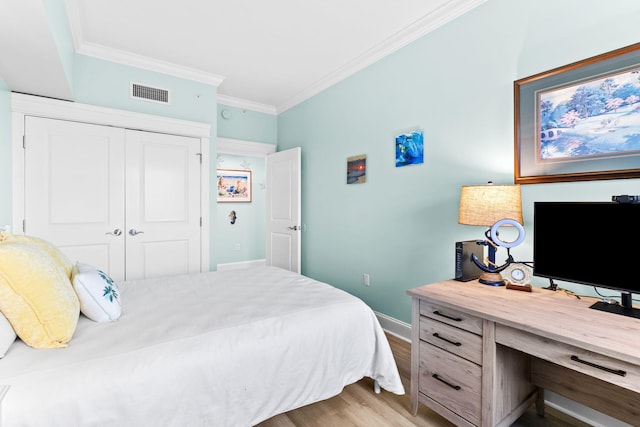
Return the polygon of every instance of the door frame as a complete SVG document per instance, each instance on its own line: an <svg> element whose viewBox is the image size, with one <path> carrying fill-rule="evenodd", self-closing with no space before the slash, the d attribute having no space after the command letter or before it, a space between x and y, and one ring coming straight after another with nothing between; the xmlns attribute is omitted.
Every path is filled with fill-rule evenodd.
<svg viewBox="0 0 640 427"><path fill-rule="evenodd" d="M200 139L200 149L202 161L200 183L200 214L202 222L201 231L201 271L210 271L210 140L211 124L189 121L126 111L16 93L12 93L12 231L17 234L24 233L23 221L25 217L24 182L24 168L25 154L24 150L25 116L33 116L125 128L192 137Z"/></svg>

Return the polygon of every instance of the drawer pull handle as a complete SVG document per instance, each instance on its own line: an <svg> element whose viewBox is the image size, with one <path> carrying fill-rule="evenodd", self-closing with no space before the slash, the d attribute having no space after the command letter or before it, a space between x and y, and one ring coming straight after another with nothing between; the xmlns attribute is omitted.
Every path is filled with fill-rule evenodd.
<svg viewBox="0 0 640 427"><path fill-rule="evenodd" d="M433 336L451 344L456 346L460 346L463 345L459 342L455 342L439 335L439 333L433 333Z"/></svg>
<svg viewBox="0 0 640 427"><path fill-rule="evenodd" d="M626 376L626 371L622 370L618 370L602 366L579 358L578 356L572 355L571 358L572 361L575 361L601 370L621 376Z"/></svg>
<svg viewBox="0 0 640 427"><path fill-rule="evenodd" d="M443 379L437 374L432 374L432 377L450 387L456 390L460 390L461 388L460 386L456 385L454 385Z"/></svg>
<svg viewBox="0 0 640 427"><path fill-rule="evenodd" d="M463 320L462 318L451 317L451 316L444 314L437 310L433 312L436 315L447 318L454 321L459 322Z"/></svg>

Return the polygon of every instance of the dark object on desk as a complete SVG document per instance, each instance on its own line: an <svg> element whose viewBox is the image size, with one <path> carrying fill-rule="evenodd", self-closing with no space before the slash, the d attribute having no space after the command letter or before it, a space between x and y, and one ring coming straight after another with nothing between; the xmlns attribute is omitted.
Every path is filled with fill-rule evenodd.
<svg viewBox="0 0 640 427"><path fill-rule="evenodd" d="M636 196L613 196L619 198L621 202L534 202L533 249L533 275L550 279L567 281L584 285L610 289L620 293L620 304L623 309L595 303L591 308L630 317L640 317L640 308L632 307L632 294L640 294L640 282L636 278L632 266L637 265L638 259L637 251L633 245L640 240L640 228L637 223L640 216L640 203L636 203ZM606 248L598 251L593 257L590 252L598 248L599 238L592 233L590 225L585 225L582 219L593 219L601 239L606 238Z"/></svg>
<svg viewBox="0 0 640 427"><path fill-rule="evenodd" d="M615 303L611 303L602 301L598 301L590 306L590 308L611 313L623 315L640 319L640 310L636 308L628 307L627 306Z"/></svg>
<svg viewBox="0 0 640 427"><path fill-rule="evenodd" d="M480 258L484 258L484 246L477 244L477 240L471 240L467 241L460 241L455 243L455 280L466 282L472 280L479 278L482 272L478 266L471 259L474 254Z"/></svg>
<svg viewBox="0 0 640 427"><path fill-rule="evenodd" d="M530 284L524 285L518 285L507 282L506 289L522 291L527 292L532 292L532 288Z"/></svg>

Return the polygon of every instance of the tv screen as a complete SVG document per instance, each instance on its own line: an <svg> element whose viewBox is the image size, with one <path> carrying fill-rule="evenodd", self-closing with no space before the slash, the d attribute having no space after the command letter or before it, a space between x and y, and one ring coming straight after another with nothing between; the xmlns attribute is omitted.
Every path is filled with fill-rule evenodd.
<svg viewBox="0 0 640 427"><path fill-rule="evenodd" d="M640 260L640 254L637 245L640 241L640 203L594 202L534 202L533 262L533 274L537 276L618 290L625 293L640 293L640 277L635 276L636 266ZM629 296L627 304L632 300Z"/></svg>

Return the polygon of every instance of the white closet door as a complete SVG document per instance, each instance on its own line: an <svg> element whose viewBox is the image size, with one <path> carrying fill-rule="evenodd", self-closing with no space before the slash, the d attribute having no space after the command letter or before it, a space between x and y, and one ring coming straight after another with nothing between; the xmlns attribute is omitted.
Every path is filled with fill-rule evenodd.
<svg viewBox="0 0 640 427"><path fill-rule="evenodd" d="M200 140L195 138L126 130L126 252L127 280L155 276L197 272L201 271L200 244Z"/></svg>
<svg viewBox="0 0 640 427"><path fill-rule="evenodd" d="M118 281L125 278L124 249L124 145L125 131L118 128L35 117L25 117L25 234L42 238L54 243L73 261L80 261L98 266Z"/></svg>

